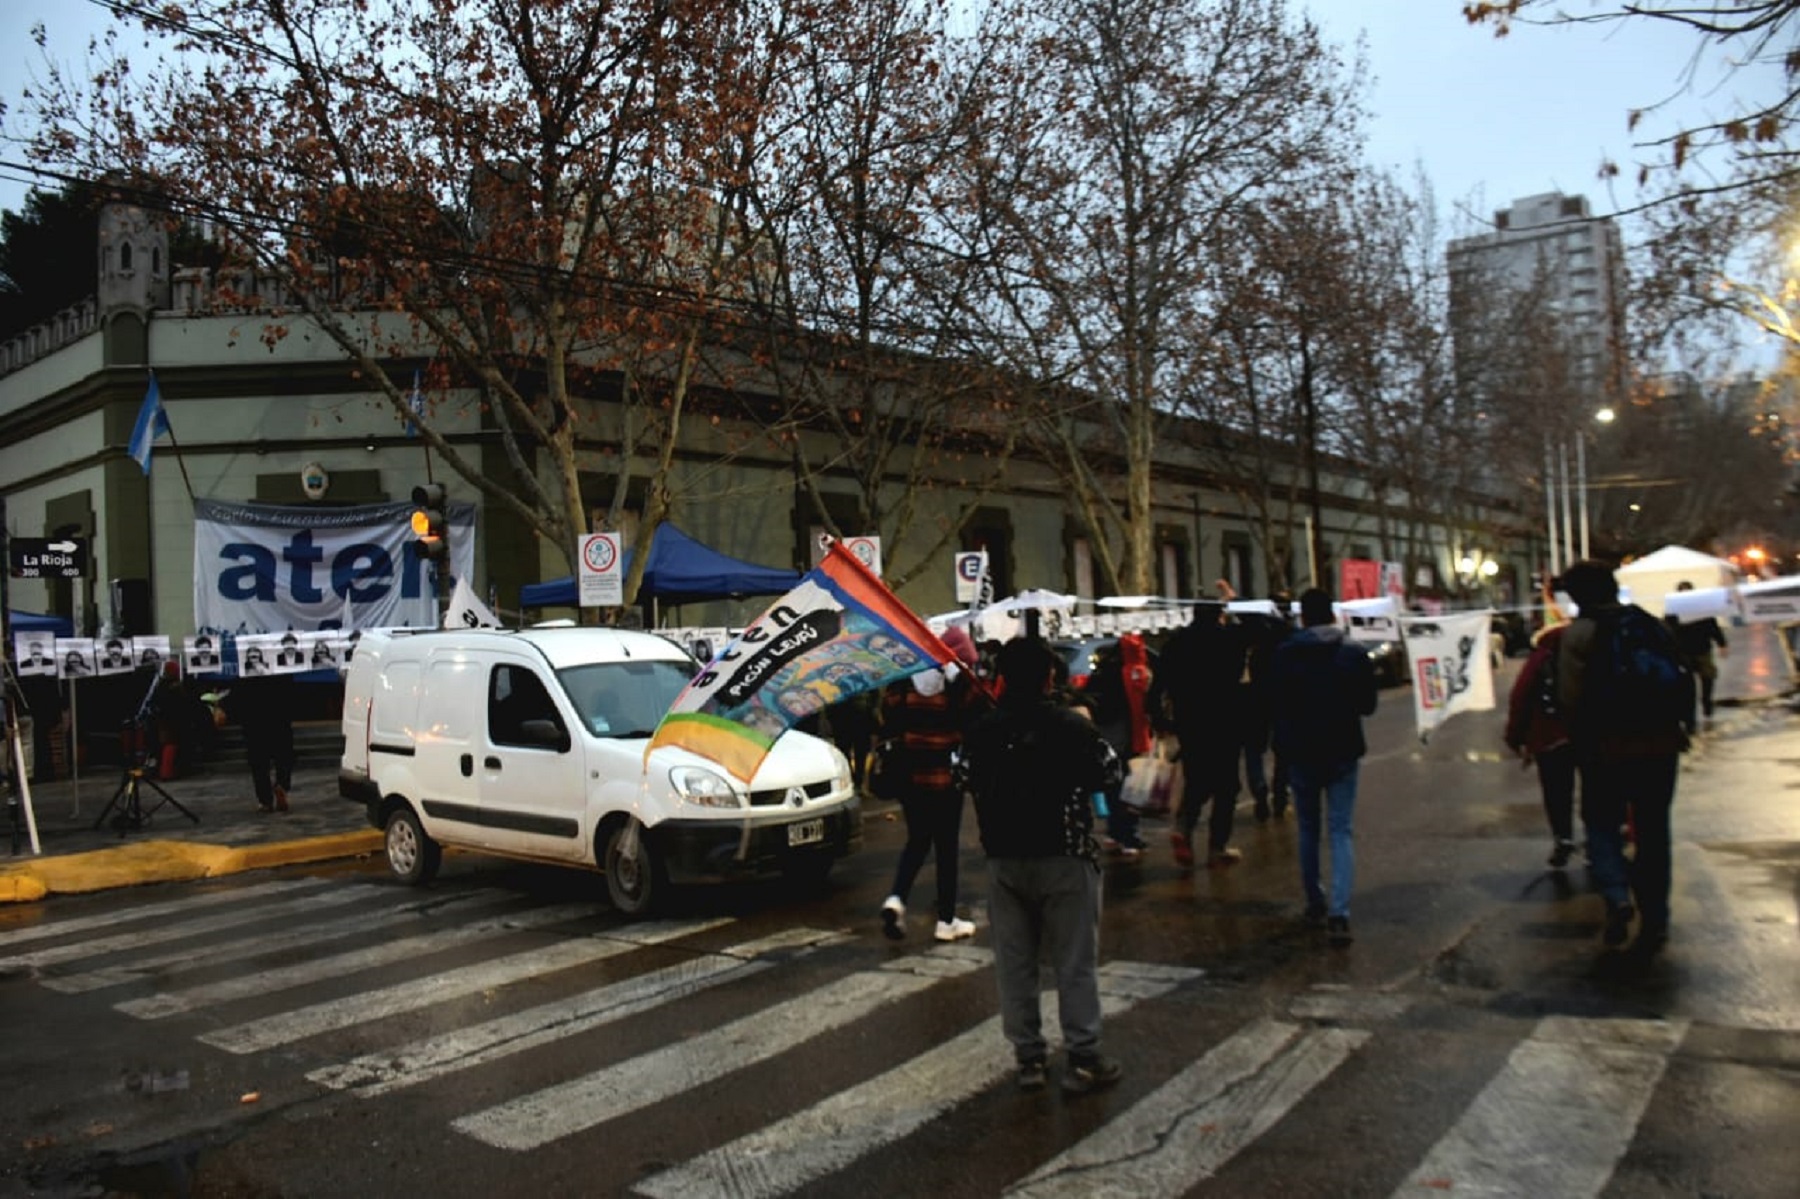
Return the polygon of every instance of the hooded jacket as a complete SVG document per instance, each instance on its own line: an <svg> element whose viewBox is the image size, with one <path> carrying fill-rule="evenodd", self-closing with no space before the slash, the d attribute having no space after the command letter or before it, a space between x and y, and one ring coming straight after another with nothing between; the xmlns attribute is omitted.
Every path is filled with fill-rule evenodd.
<svg viewBox="0 0 1800 1199"><path fill-rule="evenodd" d="M1273 662L1274 743L1276 751L1290 762L1331 763L1358 760L1366 751L1361 718L1374 712L1378 701L1375 677L1367 650L1346 640L1342 629L1332 624L1305 628L1279 645Z"/></svg>

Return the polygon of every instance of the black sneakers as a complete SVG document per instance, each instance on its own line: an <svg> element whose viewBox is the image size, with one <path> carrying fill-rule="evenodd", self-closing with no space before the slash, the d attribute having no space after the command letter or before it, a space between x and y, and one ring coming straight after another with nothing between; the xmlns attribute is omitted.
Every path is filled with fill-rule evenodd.
<svg viewBox="0 0 1800 1199"><path fill-rule="evenodd" d="M1574 842L1567 840L1558 840L1555 845L1547 863L1552 870L1563 870L1572 858L1575 850Z"/></svg>
<svg viewBox="0 0 1800 1199"><path fill-rule="evenodd" d="M1114 1084L1122 1077L1122 1065L1116 1060L1096 1055L1087 1057L1069 1057L1061 1079L1061 1089L1068 1094L1082 1094Z"/></svg>
<svg viewBox="0 0 1800 1199"><path fill-rule="evenodd" d="M1344 947L1350 945L1353 940L1348 918L1344 916L1330 916L1327 922L1327 939L1329 944L1335 947Z"/></svg>
<svg viewBox="0 0 1800 1199"><path fill-rule="evenodd" d="M1047 1079L1046 1062L1044 1058L1034 1058L1018 1063L1017 1084L1020 1090L1033 1091L1042 1089L1046 1084Z"/></svg>

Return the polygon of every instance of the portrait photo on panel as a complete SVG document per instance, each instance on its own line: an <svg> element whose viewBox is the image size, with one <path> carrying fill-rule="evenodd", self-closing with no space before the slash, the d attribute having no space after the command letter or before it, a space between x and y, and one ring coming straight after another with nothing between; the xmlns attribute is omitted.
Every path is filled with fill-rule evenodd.
<svg viewBox="0 0 1800 1199"><path fill-rule="evenodd" d="M58 665L58 678L77 679L96 676L97 672L95 662L96 646L93 638L57 638L53 646Z"/></svg>

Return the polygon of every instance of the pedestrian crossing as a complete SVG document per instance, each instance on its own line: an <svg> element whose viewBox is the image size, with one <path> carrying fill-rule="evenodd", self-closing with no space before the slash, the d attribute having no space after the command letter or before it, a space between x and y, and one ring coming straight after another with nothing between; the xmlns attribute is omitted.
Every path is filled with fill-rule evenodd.
<svg viewBox="0 0 1800 1199"><path fill-rule="evenodd" d="M671 1100L736 1105L754 1124L639 1171L627 1188L646 1199L775 1197L823 1187L979 1106L1019 1101L987 976L992 953L978 941L895 949L864 931L798 925L749 931L728 915L623 924L592 904L539 904L487 889L426 896L359 879L281 881L157 902L120 915L55 918L0 932L0 976L26 976L48 990L97 1004L172 1036L286 1073L296 1088L373 1107L399 1092L429 1094L455 1152L515 1155L606 1140L628 1122ZM1037 1139L990 1192L1022 1196L1182 1196L1202 1190L1325 1089L1349 1085L1347 1064L1378 1052L1415 1003L1406 993L1317 988L1165 1059L1169 1068L1144 1085L1074 1102L1099 1115L1045 1150ZM1394 1196L1439 1192L1595 1196L1606 1191L1688 1029L1684 1022L1547 1016L1531 1026L1500 1067L1392 1176ZM730 1089L833 1038L866 1036L907 1012L956 1012L948 1035L908 1044L851 1080L809 1090L803 1069L793 1095L733 1094ZM1207 983L1201 970L1178 964L1112 960L1099 970L1109 1036L1128 1015L1184 1008ZM659 1035L656 1022L693 1003L722 1014L703 1026ZM1055 992L1045 992L1045 1028L1057 1027ZM1039 1104L1008 1118L1045 1119Z"/></svg>

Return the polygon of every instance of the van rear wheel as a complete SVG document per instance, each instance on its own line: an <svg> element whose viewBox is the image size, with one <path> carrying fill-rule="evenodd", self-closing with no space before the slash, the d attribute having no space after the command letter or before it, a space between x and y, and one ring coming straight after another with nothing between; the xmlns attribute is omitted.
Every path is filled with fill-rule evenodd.
<svg viewBox="0 0 1800 1199"><path fill-rule="evenodd" d="M629 819L613 823L604 834L601 867L605 875L609 901L621 914L634 917L646 915L660 899L666 884L663 865L646 838L642 826Z"/></svg>
<svg viewBox="0 0 1800 1199"><path fill-rule="evenodd" d="M424 832L416 815L409 806L402 805L389 816L385 829L385 850L390 870L397 879L410 885L420 885L428 882L436 875L441 864L441 847Z"/></svg>

